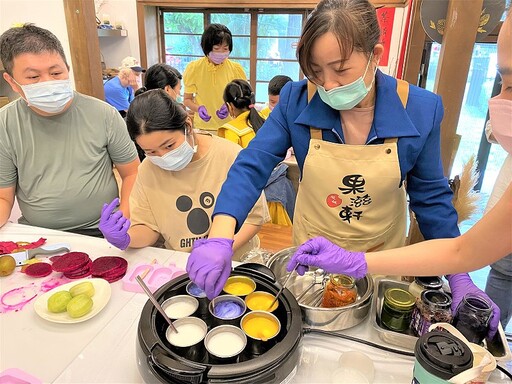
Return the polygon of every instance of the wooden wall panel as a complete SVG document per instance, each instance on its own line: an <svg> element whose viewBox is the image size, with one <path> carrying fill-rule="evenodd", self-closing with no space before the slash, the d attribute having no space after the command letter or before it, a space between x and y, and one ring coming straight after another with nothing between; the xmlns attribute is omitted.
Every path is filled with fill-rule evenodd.
<svg viewBox="0 0 512 384"><path fill-rule="evenodd" d="M446 17L446 22L434 87L434 92L442 97L445 113L441 126L441 153L445 175L449 176L460 138L456 134L466 84L482 8L484 0L450 0Z"/></svg>
<svg viewBox="0 0 512 384"><path fill-rule="evenodd" d="M98 36L96 26L94 0L64 0L64 9L69 40L75 87L78 92L104 100L104 92L102 78L101 60L100 53Z"/></svg>

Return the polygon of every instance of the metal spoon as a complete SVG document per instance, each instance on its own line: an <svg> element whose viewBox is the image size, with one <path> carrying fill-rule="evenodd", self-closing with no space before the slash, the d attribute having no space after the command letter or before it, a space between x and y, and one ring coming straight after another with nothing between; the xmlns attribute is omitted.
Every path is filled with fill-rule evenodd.
<svg viewBox="0 0 512 384"><path fill-rule="evenodd" d="M268 309L269 310L271 309L276 302L283 291L287 285L290 279L293 274L297 269L299 265L299 263L298 262L292 271L291 271L281 288L276 295L274 299L270 305Z"/></svg>
<svg viewBox="0 0 512 384"><path fill-rule="evenodd" d="M136 275L136 280L142 288L149 298L150 300L167 322L172 330L177 333L178 333L177 329L175 327L172 322L158 302L152 293L144 282L139 275Z"/></svg>

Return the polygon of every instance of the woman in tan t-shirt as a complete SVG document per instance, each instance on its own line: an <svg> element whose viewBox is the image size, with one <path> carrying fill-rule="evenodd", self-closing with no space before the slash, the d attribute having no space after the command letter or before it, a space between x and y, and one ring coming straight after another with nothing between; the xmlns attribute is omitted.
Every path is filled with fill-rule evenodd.
<svg viewBox="0 0 512 384"><path fill-rule="evenodd" d="M216 137L204 132L193 131L191 119L180 105L171 98L164 90L158 89L144 92L136 97L130 106L126 119L129 133L146 154L146 158L141 164L130 199L131 225L126 224L118 212L113 212L117 204L115 200L104 207L100 227L106 239L115 246L122 249L129 247L139 248L153 245L162 235L166 248L186 252L190 251L195 240L206 238L210 229L212 212L217 196L231 166L241 149L238 145L224 139ZM235 252L248 243L254 238L263 223L268 222L268 210L263 193L236 236L233 246Z"/></svg>

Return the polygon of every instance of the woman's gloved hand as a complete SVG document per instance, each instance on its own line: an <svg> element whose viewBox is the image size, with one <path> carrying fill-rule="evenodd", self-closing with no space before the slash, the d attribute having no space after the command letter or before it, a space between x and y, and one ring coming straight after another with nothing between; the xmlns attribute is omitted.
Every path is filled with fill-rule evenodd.
<svg viewBox="0 0 512 384"><path fill-rule="evenodd" d="M206 122L208 122L211 118L211 116L209 115L207 110L205 106L203 105L198 108L198 114L201 119Z"/></svg>
<svg viewBox="0 0 512 384"><path fill-rule="evenodd" d="M367 265L364 252L354 252L348 251L334 244L325 238L321 237L317 237L307 241L300 246L290 260L287 266L287 271L293 270L298 263L297 273L302 276L307 270L309 266L313 266L321 268L328 273L336 273L349 275L355 278L361 278L365 276L367 272Z"/></svg>
<svg viewBox="0 0 512 384"><path fill-rule="evenodd" d="M234 240L225 238L213 238L209 239L199 239L195 241L192 251L187 261L186 270L190 278L199 288L203 289L210 300L219 295L223 288L231 272L231 259L233 255L232 247Z"/></svg>
<svg viewBox="0 0 512 384"><path fill-rule="evenodd" d="M492 316L489 322L489 327L488 338L493 338L497 331L500 318L500 309L489 297L489 296L475 285L467 273L456 274L447 276L452 296L452 301L451 310L454 315L458 306L465 295L469 293L474 294L483 298L491 304L493 312Z"/></svg>
<svg viewBox="0 0 512 384"><path fill-rule="evenodd" d="M114 210L119 204L119 198L116 198L108 204L104 204L102 210L100 219L99 228L105 238L109 243L122 250L125 250L128 246L130 242L130 237L127 232L130 227L130 220L124 217L121 211L114 212Z"/></svg>
<svg viewBox="0 0 512 384"><path fill-rule="evenodd" d="M228 109L226 104L223 104L220 109L216 111L216 114L219 119L225 119L228 117L229 113Z"/></svg>

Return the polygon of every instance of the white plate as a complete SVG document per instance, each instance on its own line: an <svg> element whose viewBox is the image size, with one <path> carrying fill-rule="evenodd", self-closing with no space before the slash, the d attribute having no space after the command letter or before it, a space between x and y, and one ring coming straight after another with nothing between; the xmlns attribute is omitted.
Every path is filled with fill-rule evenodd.
<svg viewBox="0 0 512 384"><path fill-rule="evenodd" d="M103 279L99 278L83 278L57 287L38 297L34 303L34 309L37 314L44 319L52 322L61 323L76 323L85 321L95 316L103 309L110 299L111 293L110 283ZM59 291L68 290L72 287L84 281L88 281L92 283L95 289L95 293L92 298L93 302L92 310L84 316L77 318L72 318L67 312L55 313L48 311L47 306L47 302L50 296Z"/></svg>

